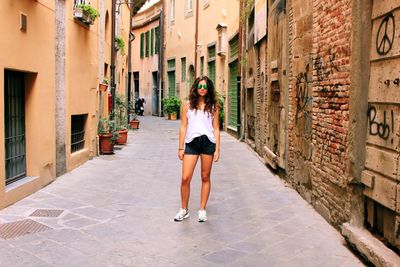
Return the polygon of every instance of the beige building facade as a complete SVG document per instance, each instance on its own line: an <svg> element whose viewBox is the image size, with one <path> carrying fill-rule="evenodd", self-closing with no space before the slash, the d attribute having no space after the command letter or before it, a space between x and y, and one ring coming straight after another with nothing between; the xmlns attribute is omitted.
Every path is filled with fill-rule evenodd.
<svg viewBox="0 0 400 267"><path fill-rule="evenodd" d="M90 3L82 0L54 0L20 1L7 0L0 3L1 17L1 28L4 38L0 45L0 83L4 89L0 99L0 208L6 207L32 193L56 179L56 177L77 167L98 154L97 147L97 124L100 116L108 116L109 92L101 92L98 85L106 78L110 78L111 53L111 0L92 0L89 5L101 15L92 20L78 12L78 5ZM121 3L116 6L116 32L125 42L127 52L130 30L130 5ZM128 75L127 71L128 55L119 51L115 55L116 90L124 94L128 91L127 80Z"/></svg>
<svg viewBox="0 0 400 267"><path fill-rule="evenodd" d="M209 76L213 81L217 91L224 97L225 103L226 127L234 134L238 129L237 111L238 104L237 100L238 96L237 76L239 62L238 58L239 36L239 1L218 0L187 0L183 1L164 0L165 19L163 49L165 53L163 58L164 62L163 79L163 97L176 96L182 100L186 99L190 92L190 88L195 78L202 74Z"/></svg>
<svg viewBox="0 0 400 267"><path fill-rule="evenodd" d="M158 2L135 15L133 22L133 31L135 36L135 40L132 44L132 52L133 90L132 98L136 99L141 98L145 99L144 110L144 115L158 115L162 112L160 111L161 101L160 88L161 84L160 80L161 74L161 41L162 27L160 24L162 16L162 1L158 1Z"/></svg>

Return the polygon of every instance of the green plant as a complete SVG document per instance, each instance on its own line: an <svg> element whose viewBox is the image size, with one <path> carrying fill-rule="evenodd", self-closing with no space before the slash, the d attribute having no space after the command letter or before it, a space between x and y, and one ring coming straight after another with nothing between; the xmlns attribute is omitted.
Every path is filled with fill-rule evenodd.
<svg viewBox="0 0 400 267"><path fill-rule="evenodd" d="M170 114L174 114L172 113L178 114L180 110L181 102L181 100L174 96L172 97L171 97L163 99L163 108L165 113Z"/></svg>
<svg viewBox="0 0 400 267"><path fill-rule="evenodd" d="M119 130L124 130L128 129L128 126L126 116L126 107L125 100L121 94L117 92L115 95L115 113L116 129Z"/></svg>
<svg viewBox="0 0 400 267"><path fill-rule="evenodd" d="M217 102L219 109L219 118L220 126L222 126L222 125L224 121L225 116L224 111L224 96L220 93L217 90L216 94L217 98ZM219 127L221 128L223 127Z"/></svg>
<svg viewBox="0 0 400 267"><path fill-rule="evenodd" d="M104 77L103 80L102 84L103 82L103 84L107 84L107 86L109 81L107 77Z"/></svg>
<svg viewBox="0 0 400 267"><path fill-rule="evenodd" d="M115 39L116 46L121 50L121 54L124 55L125 53L125 43L124 39L120 36L116 36Z"/></svg>
<svg viewBox="0 0 400 267"><path fill-rule="evenodd" d="M113 142L119 138L119 135L117 130L116 129L115 121L111 119L107 118L103 117L105 118L100 118L99 122L98 123L98 135L101 135L112 134L112 137L109 139Z"/></svg>
<svg viewBox="0 0 400 267"><path fill-rule="evenodd" d="M130 121L134 120L138 120L137 117L137 115L135 111L135 105L134 101L130 100L128 103L128 109L129 119Z"/></svg>
<svg viewBox="0 0 400 267"><path fill-rule="evenodd" d="M77 8L81 8L83 11L87 12L92 21L93 21L98 17L100 16L99 12L90 5L88 4L80 4L75 7Z"/></svg>

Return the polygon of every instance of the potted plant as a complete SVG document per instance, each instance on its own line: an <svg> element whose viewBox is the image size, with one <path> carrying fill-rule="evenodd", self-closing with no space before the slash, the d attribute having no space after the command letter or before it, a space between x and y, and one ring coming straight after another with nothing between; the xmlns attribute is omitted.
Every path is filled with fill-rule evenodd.
<svg viewBox="0 0 400 267"><path fill-rule="evenodd" d="M74 17L79 20L88 25L91 24L93 24L96 18L100 16L99 12L90 5L88 4L80 4L76 6L74 10Z"/></svg>
<svg viewBox="0 0 400 267"><path fill-rule="evenodd" d="M124 39L120 36L116 36L115 39L115 45L116 51L120 50L122 55L125 55L125 43Z"/></svg>
<svg viewBox="0 0 400 267"><path fill-rule="evenodd" d="M100 92L101 91L105 92L107 90L108 86L108 78L104 77L103 81L99 85Z"/></svg>
<svg viewBox="0 0 400 267"><path fill-rule="evenodd" d="M221 93L217 92L216 93L217 97L217 101L219 108L219 119L220 129L223 130L224 121L225 117L224 110L224 97Z"/></svg>
<svg viewBox="0 0 400 267"><path fill-rule="evenodd" d="M128 131L126 115L126 107L124 99L122 95L117 92L115 96L115 109L116 129L117 129L119 133L119 137L116 141L116 145L117 144L123 145L127 143L127 139Z"/></svg>
<svg viewBox="0 0 400 267"><path fill-rule="evenodd" d="M132 129L139 129L139 125L140 121L138 120L136 112L135 113L135 108L133 100L132 102L131 100L128 104L129 122L131 130Z"/></svg>
<svg viewBox="0 0 400 267"><path fill-rule="evenodd" d="M174 96L164 99L163 100L163 105L164 111L167 115L168 113L168 118L171 120L176 120L177 118L177 114L178 114L180 110L181 100Z"/></svg>
<svg viewBox="0 0 400 267"><path fill-rule="evenodd" d="M100 118L98 125L98 132L100 147L100 153L103 154L113 154L114 152L114 145L115 141L119 138L119 135L115 128L115 121L108 118Z"/></svg>

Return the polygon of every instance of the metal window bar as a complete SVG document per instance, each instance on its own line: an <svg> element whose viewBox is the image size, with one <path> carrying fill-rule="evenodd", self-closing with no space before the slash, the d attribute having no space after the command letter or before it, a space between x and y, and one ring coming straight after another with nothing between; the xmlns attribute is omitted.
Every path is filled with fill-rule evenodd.
<svg viewBox="0 0 400 267"><path fill-rule="evenodd" d="M7 185L20 179L26 177L26 158L25 135L25 109L24 78L23 73L21 73L10 71L5 71L5 87L4 96L5 104L4 102L5 128L5 160L6 178L5 183Z"/></svg>
<svg viewBox="0 0 400 267"><path fill-rule="evenodd" d="M84 136L85 138L85 132L84 128L86 117L86 115L73 115L71 118L71 153L78 151L84 148L85 141Z"/></svg>

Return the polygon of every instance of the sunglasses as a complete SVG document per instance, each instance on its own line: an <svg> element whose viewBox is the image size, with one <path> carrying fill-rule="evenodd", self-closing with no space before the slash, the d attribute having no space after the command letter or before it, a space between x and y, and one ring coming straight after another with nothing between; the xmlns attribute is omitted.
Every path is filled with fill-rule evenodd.
<svg viewBox="0 0 400 267"><path fill-rule="evenodd" d="M203 88L204 90L208 90L207 85L208 84L204 84L202 85L203 84L198 84L197 90L198 89L199 90Z"/></svg>

